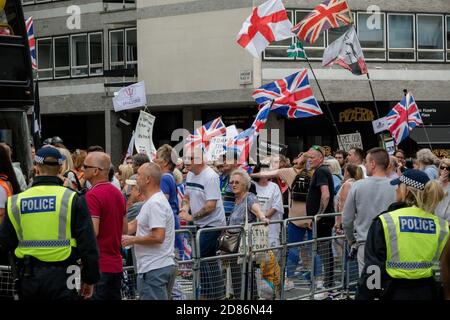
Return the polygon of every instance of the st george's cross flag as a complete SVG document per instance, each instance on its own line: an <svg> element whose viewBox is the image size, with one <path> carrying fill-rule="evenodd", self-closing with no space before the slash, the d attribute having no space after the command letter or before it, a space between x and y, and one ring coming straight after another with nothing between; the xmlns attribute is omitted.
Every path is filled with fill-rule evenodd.
<svg viewBox="0 0 450 320"><path fill-rule="evenodd" d="M409 132L413 130L417 126L423 124L419 110L411 93L409 93L387 114L386 119L388 124L388 128L395 141L397 145L401 143L405 138L409 136Z"/></svg>
<svg viewBox="0 0 450 320"><path fill-rule="evenodd" d="M264 85L253 92L253 97L259 105L265 104L273 101L271 110L288 118L303 118L320 115L323 113L315 97L309 82L307 69L302 69L302 70L291 75L283 79Z"/></svg>
<svg viewBox="0 0 450 320"><path fill-rule="evenodd" d="M368 70L364 60L364 56L355 29L352 25L344 34L326 48L323 55L322 66L330 66L334 64L337 64L350 71L355 75L367 74Z"/></svg>
<svg viewBox="0 0 450 320"><path fill-rule="evenodd" d="M286 10L281 0L270 0L253 9L252 15L247 18L242 27L237 37L237 43L245 49L256 58L261 58L261 52L265 50L266 47L273 42L290 38L295 35L291 32L292 24L288 17Z"/></svg>
<svg viewBox="0 0 450 320"><path fill-rule="evenodd" d="M327 0L315 7L312 12L296 25L293 27L292 31L297 34L298 38L303 41L313 44L320 36L322 32L332 28L339 28L339 27L351 24L352 20L352 16L346 0Z"/></svg>

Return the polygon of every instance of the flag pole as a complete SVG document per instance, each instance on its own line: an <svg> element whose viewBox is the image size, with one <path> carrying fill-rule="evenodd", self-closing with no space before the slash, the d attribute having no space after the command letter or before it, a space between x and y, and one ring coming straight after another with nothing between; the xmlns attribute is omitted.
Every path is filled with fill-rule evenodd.
<svg viewBox="0 0 450 320"><path fill-rule="evenodd" d="M430 148L430 150L433 150L433 148L429 137L428 134L427 130L424 124L423 119L422 121L422 126L424 130L424 131L428 144ZM406 118L408 130L408 137L409 135L409 120L408 122L409 116L408 111L409 107L409 104L407 104L406 109ZM404 89L403 91L405 95L406 97L408 93L407 89ZM420 110L419 113L420 115Z"/></svg>
<svg viewBox="0 0 450 320"><path fill-rule="evenodd" d="M369 73L368 71L366 75L367 76L371 92L374 104L377 117L377 119L380 119L379 109L378 108L374 92L372 85L372 84Z"/></svg>
<svg viewBox="0 0 450 320"><path fill-rule="evenodd" d="M338 140L339 139L340 133L330 108L328 102L325 97L319 82L314 71L310 62L308 58L305 53L305 58L307 62L315 80L317 84L323 100L330 117L331 117L331 122L338 136ZM330 120L327 116L326 118L330 121Z"/></svg>

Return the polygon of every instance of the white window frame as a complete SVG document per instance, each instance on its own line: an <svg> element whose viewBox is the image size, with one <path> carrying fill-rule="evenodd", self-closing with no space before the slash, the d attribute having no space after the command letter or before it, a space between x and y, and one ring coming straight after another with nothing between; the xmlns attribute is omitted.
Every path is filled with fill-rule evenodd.
<svg viewBox="0 0 450 320"><path fill-rule="evenodd" d="M387 53L387 57L388 61L406 61L415 62L417 58L416 49L416 18L415 14L405 13L387 13L386 24L387 22L387 29L386 27L387 34L386 38L388 51ZM400 15L407 16L412 16L413 18L413 47L411 48L390 48L390 46L389 40L390 42L389 32L390 28L389 19L390 16L402 16ZM394 59L390 58L389 53L391 52L413 52L414 54L414 58L412 59Z"/></svg>
<svg viewBox="0 0 450 320"><path fill-rule="evenodd" d="M319 47L312 47L307 45L309 44L305 42L303 48L304 46L305 52L307 48L308 51L318 51L322 50L324 51L328 42L328 33L325 31L322 32L323 36L323 46ZM311 11L312 10L299 9L298 10L294 10L294 15L293 19L295 24L294 25L298 24L301 21L296 21L297 17L296 13L299 12L303 12L310 13ZM323 56L318 57L314 57L308 56L308 60L313 61L318 61L322 60ZM295 38L294 44L295 44L297 40ZM300 60L304 60L302 59L297 59Z"/></svg>
<svg viewBox="0 0 450 320"><path fill-rule="evenodd" d="M101 32L93 32L88 34L88 72L89 76L99 76L103 75L104 65L104 49L103 36L103 32L99 31ZM92 35L100 35L101 45L101 53L102 61L101 63L91 64L91 51L90 40ZM101 73L91 73L91 68L99 68L97 67L101 67Z"/></svg>
<svg viewBox="0 0 450 320"><path fill-rule="evenodd" d="M109 41L108 45L109 49L109 67L111 70L114 65L114 67L119 66L125 66L126 58L125 53L126 55L125 48L126 45L125 40L125 30L123 29L116 29L114 30L108 30ZM123 34L123 61L121 62L112 62L112 49L111 34L115 32L122 32Z"/></svg>
<svg viewBox="0 0 450 320"><path fill-rule="evenodd" d="M447 33L449 33L450 31L450 22L449 24L450 19L450 15L445 15L445 28L444 32L445 48L445 57L447 62L450 62L450 41L448 41L447 37Z"/></svg>
<svg viewBox="0 0 450 320"><path fill-rule="evenodd" d="M36 58L38 70L38 73L39 75L39 71L44 72L50 71L52 75L51 77L38 78L41 80L44 80L53 79L53 74L54 75L53 71L54 61L53 63L54 55L53 41L52 37L44 37L42 38L37 38L36 41ZM52 58L51 64L52 66L51 68L41 69L39 69L39 42L44 40L50 40L51 46L51 50L50 54Z"/></svg>
<svg viewBox="0 0 450 320"><path fill-rule="evenodd" d="M267 57L266 54L266 50L263 51L263 60L272 61L277 61L281 60L290 61L294 61L294 59L301 60L303 60L292 57L288 57L287 51L289 48L289 46L281 45L272 45L268 44L270 45L265 49L271 48L276 49L286 49L286 56L284 57ZM291 13L292 17L293 25L295 22L295 10L293 9L287 9L286 11ZM296 43L295 36L291 37L291 45L292 45Z"/></svg>
<svg viewBox="0 0 450 320"><path fill-rule="evenodd" d="M88 47L87 50L87 57L88 61L87 65L74 66L74 58L72 52L73 48L72 45L72 41L73 37L86 36L86 45L89 47L88 33L81 33L79 34L74 34L70 35L70 66L71 72L70 74L72 78L77 78L89 76L89 49ZM74 75L73 71L78 68L87 68L88 72L85 74L78 75Z"/></svg>
<svg viewBox="0 0 450 320"><path fill-rule="evenodd" d="M383 58L369 58L365 55L365 60L368 61L387 61L387 23L386 14L387 13L383 12L378 13L384 17L383 21L384 31L384 48L369 48L361 46L364 55L365 53L364 51L375 52L384 52L385 54L384 60ZM360 11L358 12L357 13L357 26L359 26L359 16L363 14L369 15L372 14L365 11ZM358 37L359 39L359 29L358 27L356 28Z"/></svg>
<svg viewBox="0 0 450 320"><path fill-rule="evenodd" d="M133 28L125 28L124 31L124 67L127 68L127 65L137 65L137 60L134 61L128 61L127 52L128 39L127 38L127 31L134 30L136 31L136 38L137 36L137 28L135 27L131 27ZM136 47L137 45L137 41L136 42ZM137 40L137 38L135 39ZM135 58L137 59L137 57Z"/></svg>
<svg viewBox="0 0 450 320"><path fill-rule="evenodd" d="M53 37L53 73L54 79L64 79L71 78L71 46L69 34L64 36L61 36ZM56 67L56 62L55 55L56 49L55 42L57 39L61 39L63 38L67 38L68 40L69 61L69 66L65 67ZM66 70L70 71L68 76L56 76L56 71L64 71Z"/></svg>
<svg viewBox="0 0 450 320"><path fill-rule="evenodd" d="M444 19L445 15L441 14L417 14L416 17L416 25L417 53L417 61L420 62L444 62L446 57L445 58L446 52L446 42L445 23ZM442 37L443 49L419 49L419 36L418 34L419 30L418 26L419 20L419 16L436 16L441 17L442 21ZM420 59L419 57L419 53L422 52L442 52L443 54L443 59Z"/></svg>

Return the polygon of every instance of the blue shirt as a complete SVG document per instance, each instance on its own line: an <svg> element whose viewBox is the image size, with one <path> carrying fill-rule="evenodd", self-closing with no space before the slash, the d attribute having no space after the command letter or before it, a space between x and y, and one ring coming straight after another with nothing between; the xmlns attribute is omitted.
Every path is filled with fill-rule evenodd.
<svg viewBox="0 0 450 320"><path fill-rule="evenodd" d="M220 184L221 192L223 203L225 214L227 218L230 216L234 209L235 203L235 196L232 190L231 185L229 185L229 175L224 176L223 174L221 177L220 175Z"/></svg>
<svg viewBox="0 0 450 320"><path fill-rule="evenodd" d="M177 190L175 179L171 173L166 173L161 176L160 186L161 190L165 195L169 195L169 203L171 207L174 214L175 215L179 214L178 213L179 207L178 203Z"/></svg>

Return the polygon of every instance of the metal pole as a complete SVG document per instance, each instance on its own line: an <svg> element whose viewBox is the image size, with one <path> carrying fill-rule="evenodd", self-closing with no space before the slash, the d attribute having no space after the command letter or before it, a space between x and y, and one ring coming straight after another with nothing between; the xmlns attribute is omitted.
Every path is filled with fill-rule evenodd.
<svg viewBox="0 0 450 320"><path fill-rule="evenodd" d="M377 117L378 120L380 117L380 116L376 100L374 93L374 92L371 81L369 73L366 74L366 75L368 79L371 92L374 104Z"/></svg>
<svg viewBox="0 0 450 320"><path fill-rule="evenodd" d="M305 58L307 62L315 80L317 84L323 100L330 117L331 118L326 117L332 124L339 138L340 133L337 126L330 108L328 102L325 97L319 82L316 76L308 57L307 58L305 54Z"/></svg>

